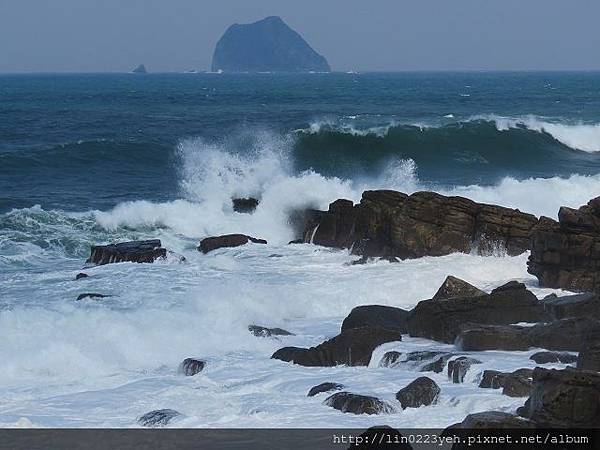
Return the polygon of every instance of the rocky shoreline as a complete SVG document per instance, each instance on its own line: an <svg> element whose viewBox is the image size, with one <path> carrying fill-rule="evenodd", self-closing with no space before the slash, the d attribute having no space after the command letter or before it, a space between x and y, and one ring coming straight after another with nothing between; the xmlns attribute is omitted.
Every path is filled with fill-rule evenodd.
<svg viewBox="0 0 600 450"><path fill-rule="evenodd" d="M523 405L512 413L493 411L468 415L462 423L453 425L450 429L489 428L600 428L600 196L579 209L561 208L558 222L500 206L477 203L462 197L448 197L430 192L420 192L410 195L393 191L365 191L359 204L341 198L332 202L327 211L308 210L293 214L291 226L303 232L295 241L348 250L366 262L371 258L402 259L445 255L456 252L486 254L502 251L511 256L530 251L528 271L538 278L540 286L570 290L581 294L546 297L540 300L522 283L511 281L487 293L450 274L433 298L421 300L411 311L384 305L365 305L354 308L343 321L338 335L310 348L283 346L270 357L282 363L313 367L351 366L418 367L419 372L446 373L454 384L464 383L466 374L475 374L480 389L501 389L504 395L523 398ZM443 388L428 376L421 376L395 392L397 403L393 404L375 397L347 391L337 380L324 380L309 391L308 397L327 394L324 404L345 413L378 414L435 404ZM159 240L93 246L87 263L99 265L125 261L147 263L170 256ZM522 362L526 365L533 361L539 366L507 372L478 368L482 363L470 353L488 350L523 351L533 348L541 350ZM424 338L441 343L439 351L413 352L387 351L379 361L373 361L374 350L383 344L394 343L401 349L403 336ZM265 240L241 234L206 237L197 248L202 253L244 245L267 244ZM176 410L156 410L139 418L141 426L164 426L181 415ZM249 332L258 338L278 339L293 334L285 330L249 324ZM199 358L186 358L179 369L184 376L198 376L208 363ZM247 199L240 203L240 213L251 215L259 200ZM82 294L78 300L89 298L100 302L103 294ZM560 370L538 367L549 363L569 365Z"/></svg>

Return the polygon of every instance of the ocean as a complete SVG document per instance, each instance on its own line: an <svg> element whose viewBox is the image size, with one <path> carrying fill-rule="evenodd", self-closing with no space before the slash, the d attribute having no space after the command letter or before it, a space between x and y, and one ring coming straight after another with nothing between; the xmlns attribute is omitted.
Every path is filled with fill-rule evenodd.
<svg viewBox="0 0 600 450"><path fill-rule="evenodd" d="M420 375L415 369L378 367L384 350L445 350L453 346L410 337L376 350L368 367L301 367L269 358L283 346L312 346L338 334L342 320L356 305L379 304L409 308L433 295L448 274L460 277L487 291L513 279L524 282L539 298L554 291L537 287L537 280L526 272L527 253L519 256L462 254L350 266L351 253L307 244L287 245L295 237L288 214L302 208L324 208L339 197L358 201L366 189L431 190L556 218L559 206L579 207L600 194L600 73L473 73L204 74L128 74L0 75L0 426L131 427L149 410L171 408L182 414L172 427L362 427L387 423L399 427L423 426L423 410L400 410L385 416L344 414L322 404L324 396L306 397L309 387L327 381L342 383L352 392L376 396L393 404L398 390ZM428 374L443 388L438 404L427 407L427 426L444 427L462 420L466 414L493 409L512 412L524 402L476 385L483 369L511 370L535 365L527 356L533 352L479 352L474 355L483 362L460 384L454 384L443 374ZM93 245L159 237L163 246L187 257L184 264L173 258L151 264L120 263L84 269L90 278L74 281ZM239 232L268 240L267 246L250 245L203 255L195 249L202 237ZM256 338L247 331L250 324L285 328L295 335L275 338ZM204 372L191 378L180 375L177 366L188 356L206 360ZM261 199L254 215L233 212L231 198L249 196ZM84 291L110 295L100 300L74 301Z"/></svg>

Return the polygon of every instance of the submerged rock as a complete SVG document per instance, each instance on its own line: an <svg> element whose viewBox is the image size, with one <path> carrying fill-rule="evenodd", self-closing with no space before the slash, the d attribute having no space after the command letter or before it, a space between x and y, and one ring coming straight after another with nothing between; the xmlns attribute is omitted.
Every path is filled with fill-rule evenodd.
<svg viewBox="0 0 600 450"><path fill-rule="evenodd" d="M229 27L217 43L214 52L212 62L212 71L239 72L329 72L330 68L325 58L313 50L299 34L293 30L279 17L271 16L257 22L249 24L235 24Z"/></svg>
<svg viewBox="0 0 600 450"><path fill-rule="evenodd" d="M330 382L326 382L315 386L310 389L307 395L309 397L311 397L321 393L334 391L335 390L340 390L344 389L344 385L337 383Z"/></svg>
<svg viewBox="0 0 600 450"><path fill-rule="evenodd" d="M448 276L432 298L434 300L446 299L458 297L466 298L470 297L485 296L488 294L465 281L453 276Z"/></svg>
<svg viewBox="0 0 600 450"><path fill-rule="evenodd" d="M254 212L258 205L260 201L255 198L249 197L247 198L233 198L232 201L234 211L240 213L245 213L250 214Z"/></svg>
<svg viewBox="0 0 600 450"><path fill-rule="evenodd" d="M220 248L228 248L241 246L250 242L260 244L267 244L266 240L256 238L241 234L229 234L225 235L205 238L200 243L198 250L203 253L207 253Z"/></svg>
<svg viewBox="0 0 600 450"><path fill-rule="evenodd" d="M80 301L86 298L95 299L105 298L110 296L108 295L107 295L99 293L81 293L76 299L76 301Z"/></svg>
<svg viewBox="0 0 600 450"><path fill-rule="evenodd" d="M448 361L448 378L457 384L459 383L463 383L467 372L473 364L481 364L481 361L470 357L462 356L452 360Z"/></svg>
<svg viewBox="0 0 600 450"><path fill-rule="evenodd" d="M180 366L180 371L184 373L184 375L189 376L193 376L201 372L205 368L206 362L202 360L194 358L187 358L183 360Z"/></svg>
<svg viewBox="0 0 600 450"><path fill-rule="evenodd" d="M390 413L394 412L394 408L385 402L375 397L359 395L347 392L339 392L328 397L324 402L324 404L345 413L362 414L367 414L371 415L375 414Z"/></svg>
<svg viewBox="0 0 600 450"><path fill-rule="evenodd" d="M600 196L589 201L588 204L577 209L561 207L558 214L558 222L543 216L533 230L531 253L528 262L528 272L536 276L543 287L559 288L579 292L600 292L600 229Z"/></svg>
<svg viewBox="0 0 600 450"><path fill-rule="evenodd" d="M160 258L166 258L167 250L161 247L161 241L156 239L141 241L133 241L114 244L95 246L91 246L91 253L86 263L90 264L101 265L112 263L125 262L151 263Z"/></svg>
<svg viewBox="0 0 600 450"><path fill-rule="evenodd" d="M436 403L441 391L440 387L431 379L427 377L419 377L404 388L397 392L396 397L399 402L400 402L402 409L411 408L417 408L423 406L427 406Z"/></svg>
<svg viewBox="0 0 600 450"><path fill-rule="evenodd" d="M533 360L536 364L540 364L559 363L568 364L573 363L577 361L577 356L569 353L561 352L541 351L543 352L538 352L530 356L530 360Z"/></svg>
<svg viewBox="0 0 600 450"><path fill-rule="evenodd" d="M179 412L172 409L163 409L159 410L155 410L145 414L138 419L138 423L142 426L147 427L160 427L164 426L168 424L175 418L181 415Z"/></svg>
<svg viewBox="0 0 600 450"><path fill-rule="evenodd" d="M387 351L383 356L379 364L379 367L392 367L396 365L399 361L401 356L402 356L402 353L397 351Z"/></svg>
<svg viewBox="0 0 600 450"><path fill-rule="evenodd" d="M388 342L401 341L402 335L396 331L379 328L364 327L344 331L337 336L317 346L306 349L294 347L286 347L274 353L271 358L292 362L304 366L334 366L338 365L359 366L365 366L369 364L374 349L383 344Z"/></svg>
<svg viewBox="0 0 600 450"><path fill-rule="evenodd" d="M89 276L88 274L84 273L78 273L75 278L75 280L79 280L84 278L88 278Z"/></svg>
<svg viewBox="0 0 600 450"><path fill-rule="evenodd" d="M283 335L287 336L294 335L294 334L286 330L277 327L273 328L269 328L256 325L249 325L248 330L255 336L260 337L283 336Z"/></svg>
<svg viewBox="0 0 600 450"><path fill-rule="evenodd" d="M352 328L369 327L379 327L397 331L403 333L407 333L407 320L409 312L402 309L388 306L372 305L366 305L353 308L348 316L344 320L341 327L341 332Z"/></svg>

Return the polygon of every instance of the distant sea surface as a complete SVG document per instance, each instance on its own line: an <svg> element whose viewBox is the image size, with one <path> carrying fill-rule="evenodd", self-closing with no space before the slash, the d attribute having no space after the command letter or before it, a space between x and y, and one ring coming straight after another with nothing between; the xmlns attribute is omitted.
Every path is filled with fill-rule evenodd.
<svg viewBox="0 0 600 450"><path fill-rule="evenodd" d="M306 396L307 389L326 380L344 383L354 391L395 401L391 385L402 387L417 376L413 371L372 368L302 368L268 359L282 345L314 345L334 335L352 307L362 304L386 304L407 308L432 295L449 273L487 290L513 278L523 281L540 296L546 293L526 271L526 257L460 255L350 267L351 254L308 245L286 246L295 236L288 223L289 212L306 207L324 208L337 197L358 201L365 189L431 190L554 217L561 205L577 207L600 194L600 73L479 73L161 74L0 75L0 426L132 426L138 416L153 409L172 408L182 412L182 426L361 426L381 424L377 417L343 415ZM72 281L88 256L90 245L146 238L161 238L164 246L186 256L186 265L169 260L146 265L125 263L87 269L88 279ZM429 415L432 426L447 426L475 410L516 408L518 399L482 392L473 382L455 387L441 376L442 398ZM269 240L268 246L247 246L202 256L195 248L202 237L236 231ZM250 323L287 328L296 335L279 340L255 338L246 331ZM525 366L513 354L500 352L493 359L482 353L483 368L510 370ZM180 360L195 355L208 361L205 373L185 378L176 371ZM239 214L232 211L231 198L249 196L261 199L255 214ZM397 426L420 426L419 415L403 411L392 418ZM439 344L407 337L403 349L441 349ZM73 301L83 291L110 294L102 300Z"/></svg>

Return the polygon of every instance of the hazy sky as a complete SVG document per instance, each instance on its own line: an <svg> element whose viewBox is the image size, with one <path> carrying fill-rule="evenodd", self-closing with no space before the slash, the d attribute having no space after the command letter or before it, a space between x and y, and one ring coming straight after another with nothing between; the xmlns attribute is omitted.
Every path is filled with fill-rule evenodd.
<svg viewBox="0 0 600 450"><path fill-rule="evenodd" d="M230 24L256 21L268 15L279 15L293 28L300 32L314 49L326 56L334 70L389 70L500 69L600 69L600 0L106 0L0 0L0 72L63 71L128 71L143 62L150 71L179 71L193 68L201 70L209 68L215 43Z"/></svg>

